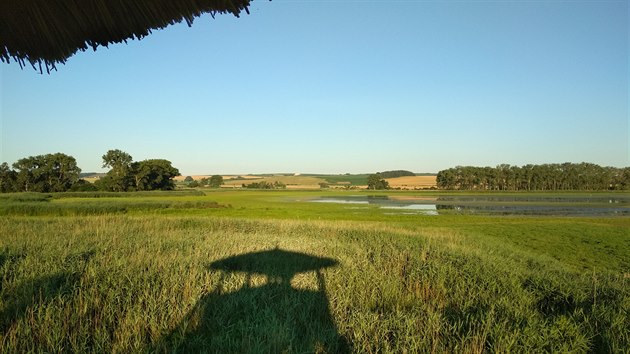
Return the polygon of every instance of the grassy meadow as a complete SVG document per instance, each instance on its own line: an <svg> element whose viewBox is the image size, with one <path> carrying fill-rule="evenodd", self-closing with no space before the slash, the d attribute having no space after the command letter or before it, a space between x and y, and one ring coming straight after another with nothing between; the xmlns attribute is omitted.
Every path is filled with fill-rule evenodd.
<svg viewBox="0 0 630 354"><path fill-rule="evenodd" d="M414 215L386 213L377 207L307 202L317 196L349 193L340 191L216 191L205 192L13 194L0 196L0 351L5 352L112 352L116 353L229 352L318 353L511 352L629 352L630 338L630 217L561 217L462 215ZM436 195L431 192L400 192L396 195Z"/></svg>

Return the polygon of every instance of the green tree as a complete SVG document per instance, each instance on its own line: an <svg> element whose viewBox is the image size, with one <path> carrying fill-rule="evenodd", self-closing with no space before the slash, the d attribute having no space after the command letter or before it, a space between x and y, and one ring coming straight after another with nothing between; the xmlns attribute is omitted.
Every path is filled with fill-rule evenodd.
<svg viewBox="0 0 630 354"><path fill-rule="evenodd" d="M224 181L223 182L223 177L219 175L214 175L210 177L208 185L212 188L220 188Z"/></svg>
<svg viewBox="0 0 630 354"><path fill-rule="evenodd" d="M176 187L173 178L180 174L178 169L173 167L170 161L162 159L151 159L132 163L130 168L133 178L136 190L140 191L151 190L172 190Z"/></svg>
<svg viewBox="0 0 630 354"><path fill-rule="evenodd" d="M5 162L0 165L0 193L16 192L17 190L16 179L17 181L17 173L10 168L8 164Z"/></svg>
<svg viewBox="0 0 630 354"><path fill-rule="evenodd" d="M43 187L38 170L40 163L37 158L30 156L32 157L23 158L14 163L13 168L17 170L16 181L17 190L27 192L31 191L36 192L44 192Z"/></svg>
<svg viewBox="0 0 630 354"><path fill-rule="evenodd" d="M74 157L61 153L32 156L18 160L12 167L18 170L16 178L17 189L21 191L46 192L60 192L69 190L73 184L79 180L80 169L77 165Z"/></svg>
<svg viewBox="0 0 630 354"><path fill-rule="evenodd" d="M43 155L43 165L42 167L47 180L47 189L52 192L60 192L69 190L79 179L81 170L77 165L76 160L74 157L61 153Z"/></svg>
<svg viewBox="0 0 630 354"><path fill-rule="evenodd" d="M436 183L438 187L438 188L447 189L455 189L456 185L455 180L456 182L456 178L454 170L451 168L452 169L448 169L440 171L439 171L436 177Z"/></svg>
<svg viewBox="0 0 630 354"><path fill-rule="evenodd" d="M619 189L630 190L630 167L625 167L627 168L620 169L618 174L618 178L616 182L619 187L618 186Z"/></svg>
<svg viewBox="0 0 630 354"><path fill-rule="evenodd" d="M102 156L103 162L102 166L112 168L107 174L108 178L101 182L101 186L107 190L118 191L125 191L131 188L133 184L133 180L131 174L131 169L132 157L127 153L117 149L113 150L110 150Z"/></svg>
<svg viewBox="0 0 630 354"><path fill-rule="evenodd" d="M96 185L87 181L83 179L79 179L76 183L75 182L69 190L69 191L76 192L84 192L97 191L98 189Z"/></svg>
<svg viewBox="0 0 630 354"><path fill-rule="evenodd" d="M383 179L381 173L376 173L378 174L372 174L368 176L367 181L368 189L376 190L380 190L389 189L389 185L387 181Z"/></svg>

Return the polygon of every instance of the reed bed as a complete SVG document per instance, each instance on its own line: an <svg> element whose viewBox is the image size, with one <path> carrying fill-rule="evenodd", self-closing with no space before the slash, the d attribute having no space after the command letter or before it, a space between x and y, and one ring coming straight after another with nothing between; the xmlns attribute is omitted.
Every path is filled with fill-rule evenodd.
<svg viewBox="0 0 630 354"><path fill-rule="evenodd" d="M464 217L458 225L424 217L412 223L342 220L249 219L211 214L192 216L182 209L179 214L169 215L135 213L131 215L28 216L6 215L0 221L0 347L2 352L320 352L395 353L408 352L589 352L622 352L630 348L630 281L627 259L613 252L604 257L618 259L608 268L581 269L551 253L534 252L516 242L520 232L536 225L502 219L513 228L499 238L493 232L510 230ZM622 230L618 221L603 221L583 232L612 247L628 241L628 236L619 231L614 241L605 230ZM272 263L257 255L276 250L279 254ZM545 234L548 239L563 237L560 231ZM294 254L306 255L309 260L299 260Z"/></svg>

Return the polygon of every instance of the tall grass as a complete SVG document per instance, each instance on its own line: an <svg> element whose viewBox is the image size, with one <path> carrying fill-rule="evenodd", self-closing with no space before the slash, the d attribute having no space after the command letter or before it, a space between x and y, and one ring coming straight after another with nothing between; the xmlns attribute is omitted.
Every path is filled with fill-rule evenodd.
<svg viewBox="0 0 630 354"><path fill-rule="evenodd" d="M588 351L622 352L630 347L630 282L627 263L616 262L608 269L581 270L550 253L536 252L515 242L503 242L494 234L490 220L520 223L521 227L505 228L504 239L512 239L536 224L506 218L476 219L451 217L448 224L429 217L410 222L250 219L222 216L148 215L92 215L71 217L42 216L38 217L6 216L0 219L0 347L3 352L283 352L498 352ZM315 261L299 260L287 255L271 262L260 253L274 250L308 255ZM583 231L604 243L608 242L595 227ZM298 274L287 275L285 268L297 263ZM615 222L602 222L602 229L615 229ZM550 226L546 237L555 238Z"/></svg>
<svg viewBox="0 0 630 354"><path fill-rule="evenodd" d="M78 192L76 193L58 193L54 194L34 193L20 193L4 195L0 195L0 215L43 216L48 215L67 216L112 214L132 212L153 212L168 209L203 209L227 207L210 200L197 198L192 200L185 197L200 196L196 193L160 192L140 192L136 195L129 192L118 193L108 192Z"/></svg>

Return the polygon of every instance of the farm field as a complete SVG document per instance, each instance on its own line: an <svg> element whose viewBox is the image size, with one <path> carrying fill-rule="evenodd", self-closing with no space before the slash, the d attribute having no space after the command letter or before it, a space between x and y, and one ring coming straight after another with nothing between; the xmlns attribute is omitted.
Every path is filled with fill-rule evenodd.
<svg viewBox="0 0 630 354"><path fill-rule="evenodd" d="M261 178L260 176L252 175L236 176L238 175L223 175L221 176L225 179L223 180L237 179L244 180L253 179L257 179ZM203 178L209 178L213 175L191 175L193 176L189 176L195 180L199 180ZM173 178L175 182L183 182L187 176L183 176L181 175Z"/></svg>
<svg viewBox="0 0 630 354"><path fill-rule="evenodd" d="M405 177L390 178L386 180L391 188L410 189L420 189L424 188L428 189L436 186L436 176L403 176Z"/></svg>
<svg viewBox="0 0 630 354"><path fill-rule="evenodd" d="M486 197L483 203L492 204L492 199L516 196L526 201L495 202L520 205L569 195L536 193L387 192L214 190L173 192L21 194L0 195L0 347L2 352L350 352L362 353L439 352L625 352L630 346L630 216L584 217L465 214L447 209L437 215L391 211L376 204L314 203L321 197L385 197L397 200L431 200L443 197ZM628 193L597 193L598 200L616 200L625 209ZM571 193L570 197L590 199L594 193ZM599 201L588 205L597 209L607 204Z"/></svg>
<svg viewBox="0 0 630 354"><path fill-rule="evenodd" d="M226 179L221 188L240 188L244 184L248 184L254 182L264 182L272 184L276 182L284 183L287 189L320 189L320 183L326 183L326 180L322 178L310 176L298 176L277 175L273 176L247 176L251 178Z"/></svg>
<svg viewBox="0 0 630 354"><path fill-rule="evenodd" d="M364 174L354 175L317 175L313 174L295 175L287 175L279 174L277 175L246 175L242 176L230 175L226 175L222 176L224 180L222 188L240 188L244 184L248 184L254 182L263 182L270 183L279 182L285 184L287 189L320 189L322 183L332 188L344 188L346 187L367 188L367 179L368 175ZM406 189L410 190L419 189L429 189L436 186L436 176L428 175L430 176L410 176L391 178L385 179L393 189ZM199 180L203 178L209 178L209 175L195 175L191 177L195 180ZM184 181L185 176L179 176L174 179L180 183Z"/></svg>

